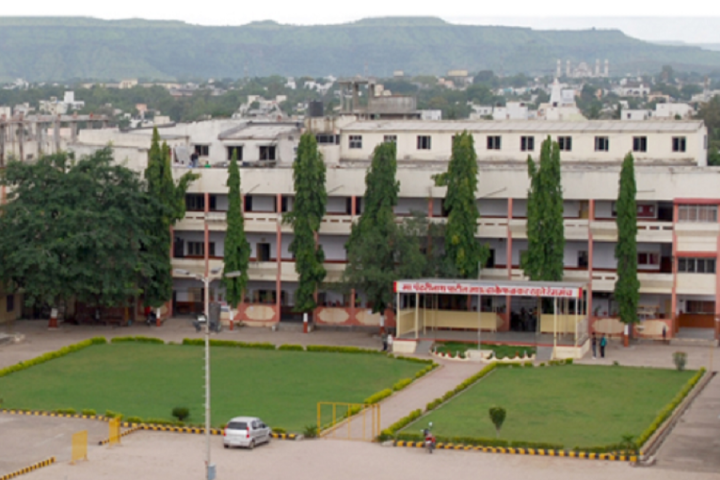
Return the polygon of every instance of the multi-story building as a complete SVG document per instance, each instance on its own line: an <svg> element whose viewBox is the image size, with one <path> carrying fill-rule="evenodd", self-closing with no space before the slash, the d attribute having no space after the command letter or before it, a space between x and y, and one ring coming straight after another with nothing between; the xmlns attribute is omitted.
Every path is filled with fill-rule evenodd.
<svg viewBox="0 0 720 480"><path fill-rule="evenodd" d="M249 325L265 325L296 318L293 307L298 278L289 245L293 237L292 227L282 222L283 213L293 209L292 167L300 134L306 129L315 132L327 166L327 211L317 238L326 255L327 284L319 292L314 321L320 325L377 326L380 316L371 314L363 292L347 292L332 283L339 281L347 259L345 247L352 226L363 212L364 176L375 146L383 142L396 142L400 191L395 213L400 219L417 212L438 223L446 221L443 203L445 188L435 186L432 176L447 169L453 135L465 129L473 135L479 164L477 240L490 248L491 256L481 272L482 279L524 279L519 257L527 248L526 228L528 179L527 156L538 157L542 141L548 136L560 144L565 226L564 280L588 284L587 311L592 329L614 335L622 331L612 293L617 276L614 250L617 240L615 213L620 167L623 157L631 151L636 159L638 218L638 268L641 324L637 333L653 337L672 336L681 327L717 328L720 306L716 300L720 285L716 271L720 253L720 170L706 166L707 130L701 121L586 121L582 122L506 121L335 120L321 117L309 119L305 125L292 123L200 123L163 129L159 132L178 152L208 145L210 150L199 152L213 167L194 170L202 177L192 184L186 198L187 215L173 227L172 266L203 274L222 266L228 202L226 159L236 152L242 161L242 192L246 233L251 249L248 290L236 317ZM202 309L203 294L201 283L178 274L174 281L172 310L177 315ZM150 132L129 134L112 133L113 146L138 158L128 163L144 169L141 159L149 146ZM482 311L493 311L506 319L500 328L510 328L509 315L533 306L535 299L483 298ZM211 286L211 298L224 300L224 291L218 281ZM476 299L466 304L448 304L446 308L477 308ZM92 148L92 142L81 133L86 142L68 148ZM94 130L98 146L110 140ZM176 175L181 176L188 166L177 164ZM394 324L390 311L385 325Z"/></svg>

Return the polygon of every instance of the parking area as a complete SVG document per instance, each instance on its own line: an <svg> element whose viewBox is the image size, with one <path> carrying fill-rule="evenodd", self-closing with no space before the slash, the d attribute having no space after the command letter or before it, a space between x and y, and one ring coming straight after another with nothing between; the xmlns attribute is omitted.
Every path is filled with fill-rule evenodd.
<svg viewBox="0 0 720 480"><path fill-rule="evenodd" d="M431 455L420 449L384 447L364 442L335 440L277 441L258 447L251 451L242 449L223 450L221 438L213 438L212 458L217 467L217 479L246 478L311 478L315 480L335 480L339 478L350 480L380 480L478 477L500 479L532 478L539 480L574 480L581 477L585 480L626 479L668 480L678 478L675 471L633 467L625 463L543 457L515 456L472 452L438 451ZM32 472L25 477L29 480L53 480L140 479L171 478L175 480L186 480L204 478L204 437L200 435L187 435L153 432L138 432L122 439L122 446L98 448L91 452L89 461L72 466L64 462ZM698 474L691 477L698 480L718 479L718 474Z"/></svg>
<svg viewBox="0 0 720 480"><path fill-rule="evenodd" d="M100 440L108 438L108 426L106 422L68 418L37 417L35 416L0 414L0 475L8 473L54 456L60 464L69 462L71 457L71 438L74 433L84 430L88 430L88 455L94 456Z"/></svg>

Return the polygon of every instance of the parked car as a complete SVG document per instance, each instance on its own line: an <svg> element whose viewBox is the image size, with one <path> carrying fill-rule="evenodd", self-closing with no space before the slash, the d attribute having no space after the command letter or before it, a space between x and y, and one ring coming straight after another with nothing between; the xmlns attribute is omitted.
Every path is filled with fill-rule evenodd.
<svg viewBox="0 0 720 480"><path fill-rule="evenodd" d="M269 443L271 439L271 430L259 417L235 417L228 422L223 433L223 442L225 448L233 447L237 446L251 449L255 446L261 443Z"/></svg>

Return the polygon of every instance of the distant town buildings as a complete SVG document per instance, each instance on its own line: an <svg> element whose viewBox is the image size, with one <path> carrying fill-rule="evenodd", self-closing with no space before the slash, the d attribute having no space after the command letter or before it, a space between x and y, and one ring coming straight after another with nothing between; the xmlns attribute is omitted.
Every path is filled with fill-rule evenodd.
<svg viewBox="0 0 720 480"><path fill-rule="evenodd" d="M609 78L609 59L604 59L604 67L601 71L601 63L599 59L596 58L594 70L586 63L581 61L577 65L573 65L572 61L568 59L565 63L565 67L564 72L562 66L562 60L558 59L556 66L556 77L560 78L564 76L568 78Z"/></svg>

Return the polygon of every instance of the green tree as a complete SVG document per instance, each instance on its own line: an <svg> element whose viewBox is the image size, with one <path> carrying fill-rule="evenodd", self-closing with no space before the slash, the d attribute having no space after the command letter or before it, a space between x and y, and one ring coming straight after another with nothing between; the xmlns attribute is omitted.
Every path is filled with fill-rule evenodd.
<svg viewBox="0 0 720 480"><path fill-rule="evenodd" d="M548 137L542 144L539 163L534 162L529 155L528 160L528 172L531 184L528 194L527 221L528 250L520 261L526 276L535 281L561 281L563 277L564 234L560 155L559 145Z"/></svg>
<svg viewBox="0 0 720 480"><path fill-rule="evenodd" d="M447 262L461 278L476 278L478 274L478 268L480 264L484 264L489 254L489 249L481 245L476 239L477 221L480 216L476 203L476 196L478 180L477 158L474 146L473 136L465 131L453 137L452 153L447 172L441 174L434 177L436 186L443 186L447 187L444 205L449 212L448 218L445 230L445 257Z"/></svg>
<svg viewBox="0 0 720 480"><path fill-rule="evenodd" d="M32 163L10 161L0 179L0 183L9 187L8 202L0 207L0 281L23 291L26 305L42 304L59 305L74 299L91 305L106 306L129 306L130 300L140 294L139 277L153 268L153 260L144 248L150 241L150 227L162 206L147 195L142 180L137 173L114 163L111 148L105 148L79 160L66 153L44 156Z"/></svg>
<svg viewBox="0 0 720 480"><path fill-rule="evenodd" d="M394 143L382 143L375 148L372 161L365 178L366 190L364 198L364 210L359 220L352 228L349 240L346 246L348 254L348 264L343 274L343 283L348 287L364 292L372 306L373 313L384 313L393 300L393 282L401 278L418 278L424 271L424 258L421 252L418 237L396 224L393 208L397 203L399 183L396 179L397 162L396 157L396 147Z"/></svg>
<svg viewBox="0 0 720 480"><path fill-rule="evenodd" d="M617 261L617 280L615 284L614 295L617 302L621 321L626 324L633 324L638 322L637 311L639 299L639 289L640 285L637 276L637 247L636 243L637 229L636 186L634 171L634 158L630 152L625 156L622 166L619 182L619 191L617 204L617 220L618 240L615 250L615 257Z"/></svg>
<svg viewBox="0 0 720 480"><path fill-rule="evenodd" d="M152 226L148 237L149 241L146 247L152 258L150 271L146 272L144 279L144 302L146 306L159 307L172 297L172 283L171 264L169 254L172 244L170 228L185 215L185 194L190 183L200 176L190 172L183 175L176 185L173 179L170 158L170 150L166 143L160 144L160 138L156 127L153 131L151 146L148 156L148 165L144 173L149 196L162 206Z"/></svg>
<svg viewBox="0 0 720 480"><path fill-rule="evenodd" d="M241 178L237 160L237 152L234 150L228 171L229 204L227 214L227 227L224 250L224 268L223 275L233 272L240 272L240 276L228 278L224 277L222 281L226 291L226 298L231 308L235 307L242 301L248 280L248 272L250 253L250 246L246 238L244 227L244 218L242 210L241 185Z"/></svg>
<svg viewBox="0 0 720 480"><path fill-rule="evenodd" d="M506 410L502 407L494 406L489 409L489 416L496 430L496 436L499 437L500 431L503 424L506 418Z"/></svg>
<svg viewBox="0 0 720 480"><path fill-rule="evenodd" d="M326 210L327 193L325 185L326 169L322 156L318 149L314 134L308 132L301 136L298 148L297 158L293 165L293 173L295 194L292 211L285 214L284 220L293 226L294 237L288 249L294 254L296 271L299 276L299 284L295 296L295 310L301 312L311 312L316 306L314 294L326 276L323 248L316 243L316 237Z"/></svg>

